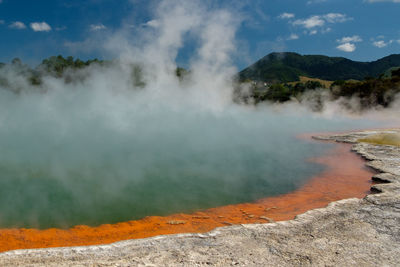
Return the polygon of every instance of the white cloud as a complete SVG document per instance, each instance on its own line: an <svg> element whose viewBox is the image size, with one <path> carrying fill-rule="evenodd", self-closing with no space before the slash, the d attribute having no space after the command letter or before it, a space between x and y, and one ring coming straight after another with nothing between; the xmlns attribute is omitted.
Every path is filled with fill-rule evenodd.
<svg viewBox="0 0 400 267"><path fill-rule="evenodd" d="M391 40L387 42L383 41L385 40L381 40L379 41L375 41L374 40L373 45L379 48L383 48L387 46L393 42L393 40Z"/></svg>
<svg viewBox="0 0 400 267"><path fill-rule="evenodd" d="M325 29L322 29L321 32L323 33L328 33L332 31L333 30L329 27Z"/></svg>
<svg viewBox="0 0 400 267"><path fill-rule="evenodd" d="M340 43L358 42L362 42L363 41L361 37L357 35L353 35L355 36L348 37L344 37L340 39L337 39L337 42Z"/></svg>
<svg viewBox="0 0 400 267"><path fill-rule="evenodd" d="M310 29L318 27L322 27L326 25L328 23L332 24L337 23L342 23L346 21L353 19L348 17L347 16L347 15L339 13L327 13L329 14L321 15L315 15L311 16L308 18L295 20L295 21L291 23L296 26L296 25L301 26L305 28Z"/></svg>
<svg viewBox="0 0 400 267"><path fill-rule="evenodd" d="M400 43L400 39L396 41L399 45Z"/></svg>
<svg viewBox="0 0 400 267"><path fill-rule="evenodd" d="M278 18L283 19L287 19L294 18L295 16L295 14L291 13L287 13L285 12L278 16Z"/></svg>
<svg viewBox="0 0 400 267"><path fill-rule="evenodd" d="M351 20L351 18L347 17L347 15L339 13L329 13L323 16L323 17L327 22L332 23L341 23L345 22L349 20Z"/></svg>
<svg viewBox="0 0 400 267"><path fill-rule="evenodd" d="M352 52L356 50L356 48L355 44L349 43L344 43L336 47L339 50L346 52Z"/></svg>
<svg viewBox="0 0 400 267"><path fill-rule="evenodd" d="M30 27L31 27L33 31L38 32L44 32L42 31L47 32L52 30L50 29L52 29L50 25L45 22L32 22L34 23L30 23Z"/></svg>
<svg viewBox="0 0 400 267"><path fill-rule="evenodd" d="M295 40L299 39L299 36L296 34L292 34L286 39L289 40Z"/></svg>
<svg viewBox="0 0 400 267"><path fill-rule="evenodd" d="M306 19L299 19L293 22L293 25L299 25L304 27L308 29L316 27L320 27L324 26L325 22L326 21L321 18L321 16L312 16Z"/></svg>
<svg viewBox="0 0 400 267"><path fill-rule="evenodd" d="M94 24L90 25L90 30L93 31L105 30L107 27L101 23L99 24Z"/></svg>
<svg viewBox="0 0 400 267"><path fill-rule="evenodd" d="M9 26L10 28L15 29L26 29L26 25L23 22L17 21L12 23Z"/></svg>
<svg viewBox="0 0 400 267"><path fill-rule="evenodd" d="M309 32L309 35L314 35L318 33L318 31L317 30L313 30Z"/></svg>
<svg viewBox="0 0 400 267"><path fill-rule="evenodd" d="M148 26L151 27L156 28L160 26L160 22L157 20L151 20L149 21L144 24L144 26Z"/></svg>

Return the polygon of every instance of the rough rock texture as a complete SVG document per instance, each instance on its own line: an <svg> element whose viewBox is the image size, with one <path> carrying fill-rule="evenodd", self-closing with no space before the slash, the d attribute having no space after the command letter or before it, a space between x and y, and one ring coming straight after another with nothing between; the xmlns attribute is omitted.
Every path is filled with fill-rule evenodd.
<svg viewBox="0 0 400 267"><path fill-rule="evenodd" d="M358 138L377 133L370 131L324 137L316 137L316 139L332 140L343 142L355 143L353 150L368 160L367 165L381 172L372 178L382 183L373 186L373 190L378 193L369 195L363 199L349 199L331 203L327 208L312 210L298 216L294 220L276 223L233 226L220 228L205 234L186 234L156 237L147 239L118 242L110 245L81 247L11 251L0 254L0 266L28 265L33 266L191 266L204 266L208 265L219 266L291 266L295 265L332 266L400 266L400 147L374 145L357 142Z"/></svg>

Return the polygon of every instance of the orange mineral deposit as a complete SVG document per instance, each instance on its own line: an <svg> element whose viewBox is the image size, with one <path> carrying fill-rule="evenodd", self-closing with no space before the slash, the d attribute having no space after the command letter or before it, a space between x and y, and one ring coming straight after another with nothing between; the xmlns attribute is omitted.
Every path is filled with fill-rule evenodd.
<svg viewBox="0 0 400 267"><path fill-rule="evenodd" d="M256 223L267 223L292 219L297 215L311 209L324 207L331 202L337 200L356 197L361 198L370 192L372 170L365 167L365 162L355 153L350 152L351 144L338 144L321 158L311 159L313 161L325 165L326 169L316 177L312 177L305 185L293 192L279 196L265 198L253 203L247 203L214 208L191 214L175 214L163 217L155 216L147 217L139 220L110 224L106 224L96 227L92 227L81 225L66 230L62 229L47 229L43 230L31 229L0 229L0 251L19 249L92 245L105 244L123 240L143 238L161 235L183 233L193 233L206 232L218 227L235 224Z"/></svg>

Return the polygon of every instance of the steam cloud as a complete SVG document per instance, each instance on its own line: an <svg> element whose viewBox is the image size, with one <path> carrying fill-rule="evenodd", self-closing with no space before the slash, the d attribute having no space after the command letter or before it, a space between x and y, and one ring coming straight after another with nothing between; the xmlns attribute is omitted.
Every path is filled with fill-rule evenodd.
<svg viewBox="0 0 400 267"><path fill-rule="evenodd" d="M376 124L371 120L313 114L294 103L279 107L270 105L258 106L235 104L233 100L232 76L237 72L231 61L235 49L235 30L241 20L226 9L209 9L197 1L166 1L160 3L151 24L130 33L124 28L106 37L105 48L118 58L105 66L93 65L81 70L67 72L63 78L45 77L39 89L30 85L21 71L10 66L1 69L1 75L14 90L0 88L0 222L1 226L23 226L32 227L69 226L80 223L95 224L125 220L152 214L158 214L252 200L265 196L292 190L321 168L304 162L304 156L318 156L326 146L294 139L297 133L368 127ZM188 35L198 43L190 63L190 72L183 80L176 77L176 58ZM73 80L66 82L68 76Z"/></svg>

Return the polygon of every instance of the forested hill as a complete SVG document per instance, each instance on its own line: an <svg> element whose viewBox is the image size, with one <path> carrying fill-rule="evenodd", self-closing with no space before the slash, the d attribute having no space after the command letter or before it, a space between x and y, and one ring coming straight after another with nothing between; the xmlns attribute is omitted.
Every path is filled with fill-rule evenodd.
<svg viewBox="0 0 400 267"><path fill-rule="evenodd" d="M285 52L283 53L271 53L239 73L240 81L252 80L256 81L273 82L285 82L298 81L300 76L304 76L323 79L324 80L350 80L348 79L362 80L367 77L377 77L392 67L396 67L400 66L400 54L394 54L372 62L360 62L354 61L341 57L331 57L319 55L302 55L295 53Z"/></svg>

